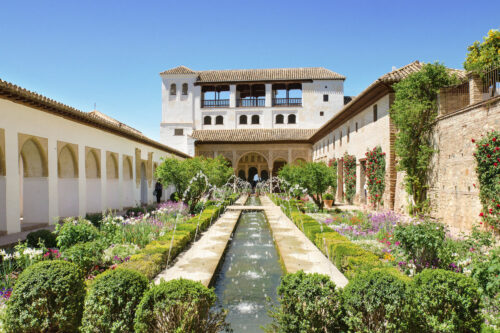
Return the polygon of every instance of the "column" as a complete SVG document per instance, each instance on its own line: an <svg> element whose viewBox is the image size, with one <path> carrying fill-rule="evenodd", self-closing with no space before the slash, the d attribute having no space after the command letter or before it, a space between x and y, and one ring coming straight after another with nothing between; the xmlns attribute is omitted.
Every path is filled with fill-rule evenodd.
<svg viewBox="0 0 500 333"><path fill-rule="evenodd" d="M78 169L79 173L78 175L79 207L79 216L85 216L87 211L86 190L87 192L86 185L86 154L85 145L79 144L78 147Z"/></svg>
<svg viewBox="0 0 500 333"><path fill-rule="evenodd" d="M20 193L20 172L19 167L18 136L16 131L8 128L5 128L5 157L6 175L5 179L6 183L6 229L8 234L19 232L21 231L20 216Z"/></svg>
<svg viewBox="0 0 500 333"><path fill-rule="evenodd" d="M123 154L119 153L118 154L118 181L119 209L122 210L124 205L124 196L125 190L123 182Z"/></svg>
<svg viewBox="0 0 500 333"><path fill-rule="evenodd" d="M58 159L57 142L55 138L48 137L48 149L47 153L48 163L48 191L49 201L48 199L49 207L49 224L54 224L58 222L59 211L58 200Z"/></svg>
<svg viewBox="0 0 500 333"><path fill-rule="evenodd" d="M272 84L265 84L265 107L272 107Z"/></svg>
<svg viewBox="0 0 500 333"><path fill-rule="evenodd" d="M231 84L230 87L230 99L229 103L230 108L235 108L236 106L236 86L235 84Z"/></svg>
<svg viewBox="0 0 500 333"><path fill-rule="evenodd" d="M473 104L481 102L483 99L482 87L483 83L481 78L476 74L472 74L469 78L469 89L470 99L469 104Z"/></svg>
<svg viewBox="0 0 500 333"><path fill-rule="evenodd" d="M101 188L101 211L105 211L108 207L107 198L107 165L106 160L107 162L106 150L101 148L100 152L101 152L100 164L101 176L100 180Z"/></svg>

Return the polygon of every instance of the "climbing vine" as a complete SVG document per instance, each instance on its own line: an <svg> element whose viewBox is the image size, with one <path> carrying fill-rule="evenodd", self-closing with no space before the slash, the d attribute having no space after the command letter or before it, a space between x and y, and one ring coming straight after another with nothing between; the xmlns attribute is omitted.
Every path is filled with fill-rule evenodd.
<svg viewBox="0 0 500 333"><path fill-rule="evenodd" d="M474 154L477 163L476 172L479 182L479 196L482 206L482 210L480 214L483 221L496 230L500 229L500 131L490 131L477 142ZM472 139L473 144L476 141Z"/></svg>
<svg viewBox="0 0 500 333"><path fill-rule="evenodd" d="M428 206L427 193L430 162L435 150L432 144L432 133L438 109L437 102L437 94L440 88L457 83L458 79L454 75L450 75L448 70L444 65L436 63L423 65L421 70L411 74L400 82L393 85L395 92L395 99L390 111L390 116L398 130L396 134L395 148L398 159L398 169L405 172L405 186L410 199L409 206L409 213L420 213L425 212Z"/></svg>
<svg viewBox="0 0 500 333"><path fill-rule="evenodd" d="M386 165L385 158L385 154L379 145L373 149L366 152L367 161L366 162L366 175L368 179L368 183L367 183L370 201L375 208L382 203L382 198L385 188L385 169Z"/></svg>
<svg viewBox="0 0 500 333"><path fill-rule="evenodd" d="M345 197L348 203L352 203L354 197L356 192L356 160L355 156L346 154L348 153L346 152L343 157L344 178L345 190Z"/></svg>

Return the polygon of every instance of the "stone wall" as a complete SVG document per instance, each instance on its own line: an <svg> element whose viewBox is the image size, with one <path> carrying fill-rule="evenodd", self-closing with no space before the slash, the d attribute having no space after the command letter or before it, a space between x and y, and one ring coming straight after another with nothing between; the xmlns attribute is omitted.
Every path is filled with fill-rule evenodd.
<svg viewBox="0 0 500 333"><path fill-rule="evenodd" d="M475 144L470 140L473 138L477 139L487 131L500 129L500 96L492 99L472 105L450 114L439 117L437 121L434 136L435 147L438 151L433 157L429 182L430 186L429 197L431 204L431 215L451 227L452 231L468 231L478 219L481 208L478 188L473 185L478 183L475 171L476 165L474 156ZM398 172L395 209L399 211L404 211L408 200L403 185L404 173Z"/></svg>

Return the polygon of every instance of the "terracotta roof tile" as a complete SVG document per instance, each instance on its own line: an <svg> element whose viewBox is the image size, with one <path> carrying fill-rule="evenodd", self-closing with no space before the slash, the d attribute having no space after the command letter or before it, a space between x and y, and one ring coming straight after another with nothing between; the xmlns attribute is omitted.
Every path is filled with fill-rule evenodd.
<svg viewBox="0 0 500 333"><path fill-rule="evenodd" d="M198 83L236 82L277 81L310 80L344 80L345 76L339 74L322 67L298 68L255 69L221 70L193 71L183 66L180 66L163 72L160 74L189 74L198 73Z"/></svg>
<svg viewBox="0 0 500 333"><path fill-rule="evenodd" d="M135 141L143 143L167 152L172 153L178 156L186 158L190 156L171 147L162 144L147 137L140 132L106 115L99 112L84 112L77 109L61 103L34 92L28 90L6 81L0 79L0 98L6 99L16 103L24 104L30 107L68 118L85 124L91 126L117 134Z"/></svg>
<svg viewBox="0 0 500 333"><path fill-rule="evenodd" d="M316 129L231 129L227 130L194 130L191 136L197 140L197 142L265 142L288 141L306 141L315 133Z"/></svg>

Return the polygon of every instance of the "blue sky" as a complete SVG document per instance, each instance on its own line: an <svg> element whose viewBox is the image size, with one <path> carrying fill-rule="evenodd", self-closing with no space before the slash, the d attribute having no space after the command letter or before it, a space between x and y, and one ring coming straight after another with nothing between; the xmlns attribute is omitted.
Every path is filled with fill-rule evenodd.
<svg viewBox="0 0 500 333"><path fill-rule="evenodd" d="M158 140L161 117L161 85L159 72L182 64L195 70L220 69L323 66L346 76L345 95L356 95L379 76L391 70L392 66L399 67L417 59L426 62L439 61L450 67L462 68L467 46L486 35L487 31L500 25L500 2L494 1L332 1L256 1L129 1L125 0L87 1L18 1L0 2L0 78L37 92L84 111L91 111L95 102L97 109L144 132L148 136Z"/></svg>

